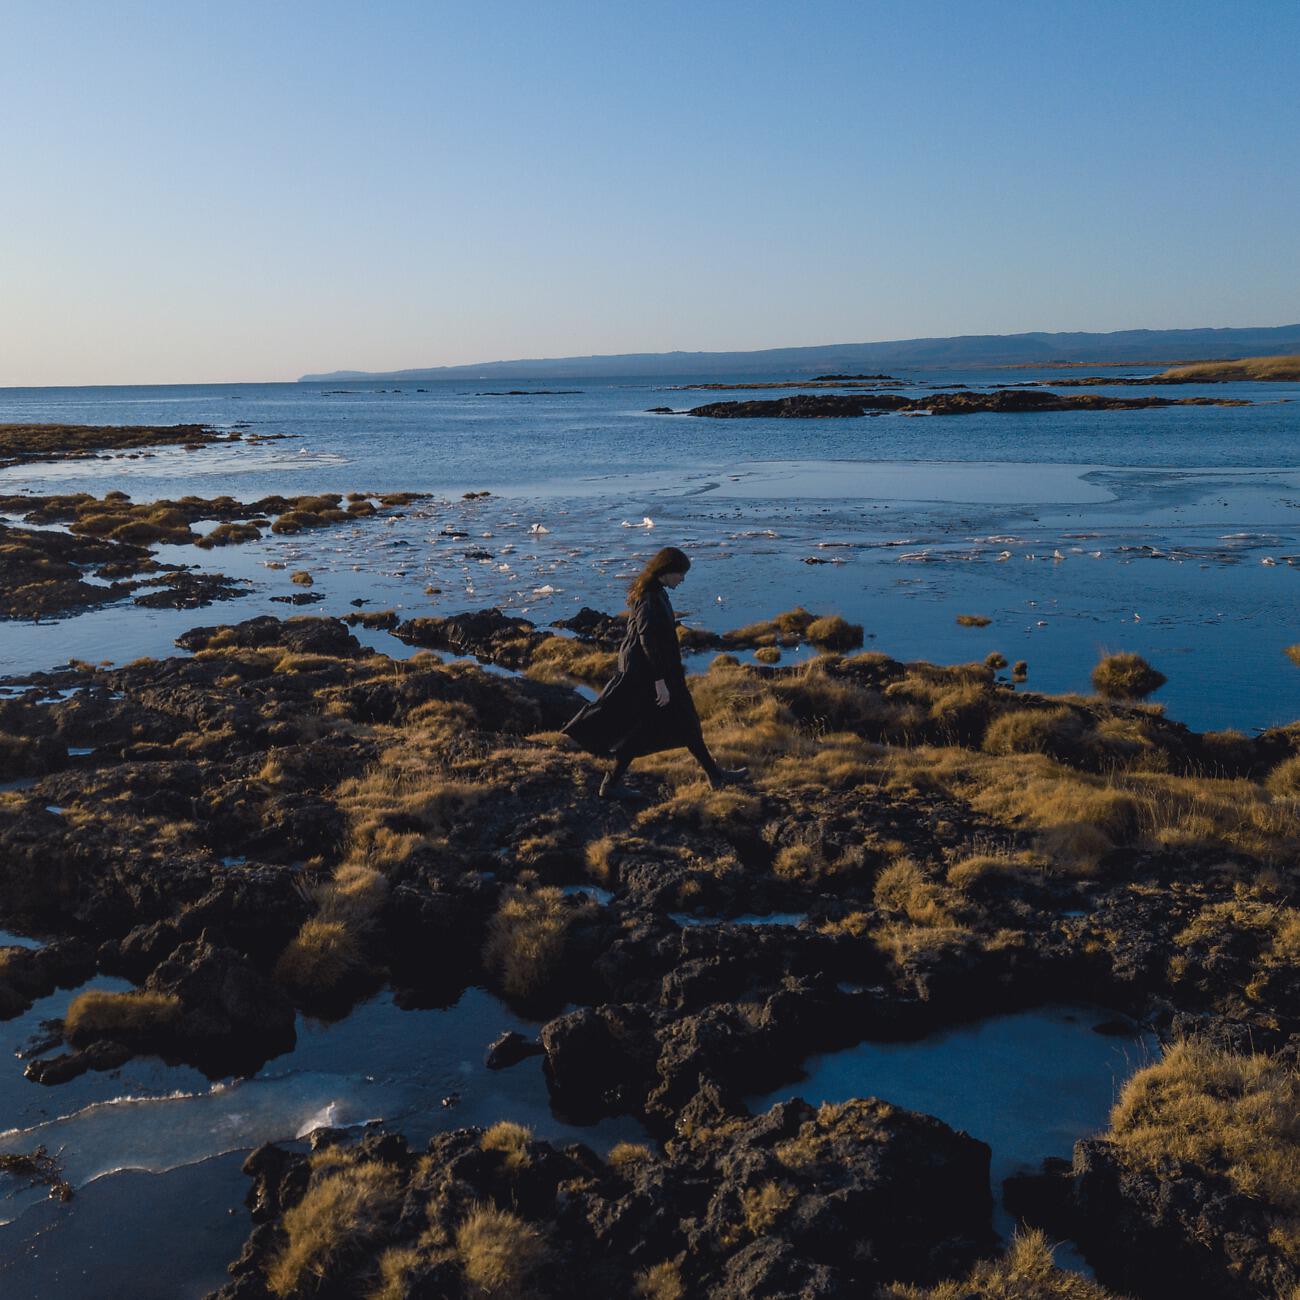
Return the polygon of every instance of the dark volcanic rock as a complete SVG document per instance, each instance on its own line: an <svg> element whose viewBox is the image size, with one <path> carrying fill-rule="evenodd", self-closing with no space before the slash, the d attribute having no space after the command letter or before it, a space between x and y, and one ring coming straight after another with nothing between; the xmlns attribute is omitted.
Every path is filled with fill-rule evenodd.
<svg viewBox="0 0 1300 1300"><path fill-rule="evenodd" d="M1300 1266L1268 1243L1273 1224L1264 1205L1232 1188L1227 1179L1169 1157L1158 1170L1131 1167L1108 1141L1097 1139L1076 1143L1072 1172L1072 1230L1100 1275L1108 1284L1144 1295L1212 1295L1218 1300L1255 1300L1263 1296L1291 1296L1300 1285Z"/></svg>
<svg viewBox="0 0 1300 1300"><path fill-rule="evenodd" d="M264 615L233 625L193 628L176 639L176 644L185 650L196 651L219 645L224 647L254 649L269 646L281 646L293 652L351 658L362 654L362 647L340 619L305 616L281 620L271 615Z"/></svg>
<svg viewBox="0 0 1300 1300"><path fill-rule="evenodd" d="M489 1045L485 1057L486 1068L497 1070L510 1067L531 1056L544 1054L545 1050L540 1043L528 1039L515 1031L505 1031Z"/></svg>
<svg viewBox="0 0 1300 1300"><path fill-rule="evenodd" d="M287 997L236 951L200 939L183 944L152 972L145 986L148 991L175 994L181 1001L181 1014L175 1030L174 1047L189 1061L216 1074L254 1070L269 1058L294 1046L294 1010Z"/></svg>
<svg viewBox="0 0 1300 1300"><path fill-rule="evenodd" d="M508 667L525 667L533 648L545 638L528 619L506 616L501 610L494 608L443 617L420 617L400 623L392 632L402 641L428 648L472 655Z"/></svg>
<svg viewBox="0 0 1300 1300"><path fill-rule="evenodd" d="M710 403L687 410L688 415L715 418L856 418L867 414L908 409L913 403L899 394L855 394L851 396L816 394L773 399L762 399Z"/></svg>
<svg viewBox="0 0 1300 1300"><path fill-rule="evenodd" d="M224 575L177 571L165 574L157 580L158 588L134 597L133 603L146 608L191 609L203 607L216 602L240 598L248 594L252 585L245 580L228 578Z"/></svg>
<svg viewBox="0 0 1300 1300"><path fill-rule="evenodd" d="M467 1216L483 1206L505 1208L543 1234L549 1250L526 1270L521 1293L537 1299L638 1293L638 1278L653 1268L676 1282L669 1294L737 1300L758 1296L863 1297L887 1281L927 1283L962 1269L991 1245L988 1147L933 1120L872 1099L817 1110L801 1101L787 1102L756 1118L737 1116L678 1137L663 1156L634 1148L614 1167L580 1145L561 1150L525 1137L464 1129L434 1136L425 1156L410 1151L393 1135L370 1134L354 1150L331 1144L330 1160L313 1170L310 1157L262 1147L244 1166L255 1182L247 1200L258 1224L222 1296L266 1297L263 1269L284 1242L277 1228L308 1190L352 1167L385 1172L399 1189L384 1220L368 1229L369 1239L410 1249L408 1278L437 1276L437 1287L406 1293L467 1300L473 1293L458 1258L432 1244L452 1241ZM319 1295L365 1295L376 1274L375 1251L334 1251L325 1262Z"/></svg>

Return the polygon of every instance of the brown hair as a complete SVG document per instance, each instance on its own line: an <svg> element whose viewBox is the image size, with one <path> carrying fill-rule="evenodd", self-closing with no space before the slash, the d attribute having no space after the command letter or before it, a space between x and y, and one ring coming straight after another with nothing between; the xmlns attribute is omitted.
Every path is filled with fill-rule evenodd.
<svg viewBox="0 0 1300 1300"><path fill-rule="evenodd" d="M675 547L665 547L655 554L647 563L628 589L627 600L629 608L633 607L645 597L651 587L663 575L673 573L686 573L690 567L690 559L684 552Z"/></svg>

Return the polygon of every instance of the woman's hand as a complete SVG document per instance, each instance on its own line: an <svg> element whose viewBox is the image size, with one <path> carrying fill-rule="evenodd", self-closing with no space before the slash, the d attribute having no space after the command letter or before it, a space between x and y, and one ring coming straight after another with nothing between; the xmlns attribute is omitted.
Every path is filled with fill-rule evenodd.
<svg viewBox="0 0 1300 1300"><path fill-rule="evenodd" d="M669 703L670 699L669 691L665 681L661 679L655 682L655 687L656 703L658 707L664 707Z"/></svg>

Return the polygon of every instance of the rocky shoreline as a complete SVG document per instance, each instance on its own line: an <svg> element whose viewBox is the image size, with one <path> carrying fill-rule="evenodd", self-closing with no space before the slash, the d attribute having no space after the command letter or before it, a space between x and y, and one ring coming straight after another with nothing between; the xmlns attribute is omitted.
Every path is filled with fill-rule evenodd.
<svg viewBox="0 0 1300 1300"><path fill-rule="evenodd" d="M290 435L247 433L241 429L220 431L204 425L146 426L90 426L59 424L26 424L0 423L0 468L39 462L54 462L74 459L101 458L114 454L133 459L152 454L151 449L162 446L180 447L187 451L195 451L216 443L244 441L251 444L282 439Z"/></svg>
<svg viewBox="0 0 1300 1300"><path fill-rule="evenodd" d="M819 394L783 398L709 403L677 413L668 408L654 408L653 413L669 413L711 418L855 418L871 414L898 413L940 416L982 413L1013 414L1053 412L1150 409L1177 406L1245 406L1253 403L1240 399L1198 397L1184 398L1146 397L1125 398L1087 394L1065 396L1037 389L1016 387L987 392L963 391L939 392L912 399L896 393L839 395Z"/></svg>
<svg viewBox="0 0 1300 1300"><path fill-rule="evenodd" d="M559 635L490 610L449 620L355 616L416 643L476 655L510 677L424 655L400 661L364 649L338 619L265 617L186 633L186 656L101 669L82 664L3 683L0 721L0 925L58 937L39 948L0 949L0 1006L7 1015L98 970L130 979L135 993L81 995L26 1060L29 1077L49 1086L145 1052L192 1064L215 1077L252 1070L293 1044L295 1012L334 1016L386 983L418 1005L482 983L546 1022L536 1043L503 1048L500 1065L540 1049L555 1109L573 1117L634 1114L665 1147L617 1161L520 1137L460 1129L415 1156L393 1138L320 1137L312 1155L265 1150L250 1160L256 1226L229 1294L468 1295L476 1283L459 1241L474 1204L518 1219L491 1230L539 1244L530 1295L575 1294L569 1279L645 1295L869 1294L990 1269L986 1152L933 1120L869 1101L816 1112L798 1102L750 1117L742 1097L797 1077L800 1060L865 1039L905 1039L1014 1008L1082 1000L1234 1060L1265 1061L1282 1089L1294 1075L1300 1000L1295 902L1300 735L1293 727L1247 736L1192 733L1149 705L1011 691L989 665L942 668L851 651L862 630L798 611L727 635L681 632L722 652L692 687L714 751L752 766L752 786L711 793L678 754L636 768L630 802L596 800L598 765L556 735L580 701L568 682L602 678L621 620L585 610ZM1245 1191L1210 1151L1162 1165L1118 1130L1055 1171L1022 1213L1092 1247L1101 1280L1143 1297L1161 1294L1132 1260L1179 1275L1209 1247L1225 1296L1254 1295L1259 1278L1294 1285L1296 1208L1262 1176ZM369 1226L291 1269L294 1239L321 1200L354 1193L357 1169ZM743 666L727 649L818 638L846 647L793 667ZM793 913L798 924L754 927L727 918ZM1197 1209L1170 1216L1164 1201L1176 1185ZM874 1205L889 1228L864 1239L860 1224Z"/></svg>
<svg viewBox="0 0 1300 1300"><path fill-rule="evenodd" d="M132 597L135 604L151 608L195 608L248 594L248 582L157 560L152 545L192 545L205 551L262 539L264 533L293 534L353 523L376 516L400 517L400 509L422 498L416 493L349 493L292 497L270 496L246 503L227 496L210 499L195 497L139 503L116 491L101 498L82 493L59 496L0 495L0 515L19 518L31 528L0 522L0 618L48 618L98 608Z"/></svg>

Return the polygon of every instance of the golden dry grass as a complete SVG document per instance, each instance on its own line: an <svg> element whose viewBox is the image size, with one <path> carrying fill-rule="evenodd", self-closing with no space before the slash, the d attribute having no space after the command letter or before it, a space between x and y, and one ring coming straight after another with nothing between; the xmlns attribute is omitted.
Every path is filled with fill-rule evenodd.
<svg viewBox="0 0 1300 1300"><path fill-rule="evenodd" d="M311 1280L321 1278L343 1258L363 1252L370 1241L387 1228L387 1220L400 1202L402 1191L400 1179L392 1167L374 1161L327 1163L323 1173L317 1173L302 1200L285 1212L281 1224L288 1240L267 1268L267 1286L276 1296L291 1296L302 1291Z"/></svg>
<svg viewBox="0 0 1300 1300"><path fill-rule="evenodd" d="M146 991L112 992L101 990L87 990L73 998L64 1017L65 1036L71 1044L81 1045L103 1038L118 1041L129 1041L168 1030L176 1024L181 1014L181 1003L176 995Z"/></svg>
<svg viewBox="0 0 1300 1300"><path fill-rule="evenodd" d="M813 645L826 650L843 651L859 647L863 644L863 628L859 625L852 624L839 615L832 615L818 618L812 621L804 631L805 638Z"/></svg>
<svg viewBox="0 0 1300 1300"><path fill-rule="evenodd" d="M1166 682L1167 678L1139 655L1129 652L1121 652L1105 656L1094 668L1091 675L1092 684L1099 693L1107 698L1121 700L1136 700L1145 698Z"/></svg>
<svg viewBox="0 0 1300 1300"><path fill-rule="evenodd" d="M1213 382L1234 380L1281 381L1300 381L1300 354L1243 358L1229 361L1203 362L1173 367L1162 372L1160 377L1183 381L1195 381Z"/></svg>
<svg viewBox="0 0 1300 1300"><path fill-rule="evenodd" d="M1237 1191L1263 1205L1274 1222L1269 1242L1292 1260L1300 1260L1300 1075L1293 1066L1263 1055L1236 1055L1196 1042L1182 1042L1167 1048L1162 1060L1134 1075L1125 1085L1111 1115L1110 1137L1125 1159L1137 1166L1156 1166L1170 1157L1225 1176Z"/></svg>
<svg viewBox="0 0 1300 1300"><path fill-rule="evenodd" d="M686 1300L686 1288L677 1264L672 1261L663 1261L637 1274L634 1285L634 1295L641 1300Z"/></svg>
<svg viewBox="0 0 1300 1300"><path fill-rule="evenodd" d="M546 1242L537 1229L509 1211L488 1204L473 1209L456 1231L455 1245L471 1294L480 1300L523 1300L529 1293L530 1279L547 1256Z"/></svg>
<svg viewBox="0 0 1300 1300"><path fill-rule="evenodd" d="M591 915L596 909L590 904L574 904L556 887L544 886L533 889L514 887L503 899L489 926L483 953L484 966L492 973L503 992L510 997L526 1000L542 996L563 962L568 932L575 922Z"/></svg>
<svg viewBox="0 0 1300 1300"><path fill-rule="evenodd" d="M610 1166L619 1171L626 1172L653 1159L653 1153L649 1147L643 1144L626 1142L619 1142L608 1153L607 1160Z"/></svg>
<svg viewBox="0 0 1300 1300"><path fill-rule="evenodd" d="M762 1237L775 1226L785 1211L796 1198L797 1192L792 1186L769 1179L760 1186L747 1188L741 1194L741 1211L745 1227L752 1237Z"/></svg>
<svg viewBox="0 0 1300 1300"><path fill-rule="evenodd" d="M513 1174L529 1164L528 1145L533 1138L532 1130L515 1122L503 1120L489 1127L480 1138L480 1148L485 1151L497 1152L502 1156L503 1166Z"/></svg>
<svg viewBox="0 0 1300 1300"><path fill-rule="evenodd" d="M603 685L613 674L617 666L617 655L571 638L553 636L539 644L532 653L526 675L537 680L562 683L576 681L595 686Z"/></svg>
<svg viewBox="0 0 1300 1300"><path fill-rule="evenodd" d="M325 997L346 982L362 966L362 949L357 937L342 921L313 917L307 920L277 959L273 977L278 983L302 996Z"/></svg>
<svg viewBox="0 0 1300 1300"><path fill-rule="evenodd" d="M1018 1233L1005 1255L994 1261L980 1261L965 1279L945 1281L930 1289L895 1283L879 1291L878 1300L1030 1300L1117 1300L1112 1293L1078 1273L1056 1268L1051 1247L1040 1229Z"/></svg>

